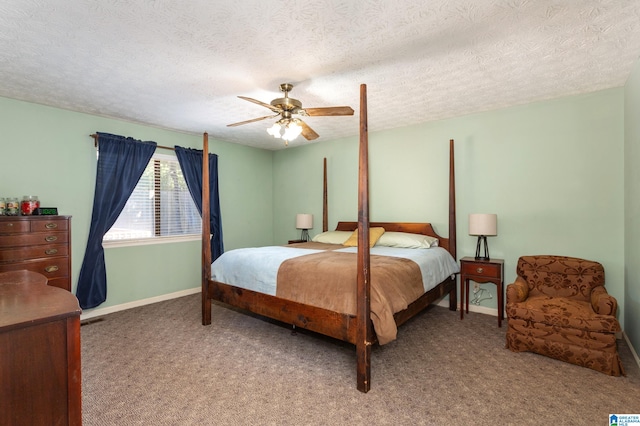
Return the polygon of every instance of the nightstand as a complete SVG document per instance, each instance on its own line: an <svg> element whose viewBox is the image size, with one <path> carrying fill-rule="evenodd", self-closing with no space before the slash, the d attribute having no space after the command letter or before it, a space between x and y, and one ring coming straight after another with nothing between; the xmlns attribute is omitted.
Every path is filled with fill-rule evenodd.
<svg viewBox="0 0 640 426"><path fill-rule="evenodd" d="M473 257L465 257L460 260L461 264L461 271L460 275L461 279L461 311L460 315L462 320L464 312L463 306L469 314L469 280L479 283L492 283L496 284L497 288L498 316L498 326L501 327L504 309L503 281L504 271L504 259L477 260Z"/></svg>
<svg viewBox="0 0 640 426"><path fill-rule="evenodd" d="M288 244L302 243L307 242L307 240L299 239L294 239L292 240L288 240Z"/></svg>

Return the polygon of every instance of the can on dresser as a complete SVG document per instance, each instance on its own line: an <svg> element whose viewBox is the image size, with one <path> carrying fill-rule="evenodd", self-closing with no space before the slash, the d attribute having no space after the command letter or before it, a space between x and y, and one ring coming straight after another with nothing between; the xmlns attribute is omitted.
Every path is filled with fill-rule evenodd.
<svg viewBox="0 0 640 426"><path fill-rule="evenodd" d="M25 216L32 215L36 208L38 208L40 203L37 196L30 196L24 195L21 204L21 214Z"/></svg>
<svg viewBox="0 0 640 426"><path fill-rule="evenodd" d="M17 216L19 213L19 206L18 199L16 198L6 198L6 204L5 215L10 216Z"/></svg>

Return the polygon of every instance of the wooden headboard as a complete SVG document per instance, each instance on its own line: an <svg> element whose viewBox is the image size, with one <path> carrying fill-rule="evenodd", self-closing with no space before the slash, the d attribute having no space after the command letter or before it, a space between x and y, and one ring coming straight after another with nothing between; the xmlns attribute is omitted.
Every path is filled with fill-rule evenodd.
<svg viewBox="0 0 640 426"><path fill-rule="evenodd" d="M370 227L383 227L385 231L396 232L401 232L428 235L439 239L439 247L444 248L451 253L450 246L450 242L449 238L445 238L436 233L434 229L430 223L395 222L370 222ZM348 222L340 221L336 227L336 231L353 231L358 228L358 222Z"/></svg>

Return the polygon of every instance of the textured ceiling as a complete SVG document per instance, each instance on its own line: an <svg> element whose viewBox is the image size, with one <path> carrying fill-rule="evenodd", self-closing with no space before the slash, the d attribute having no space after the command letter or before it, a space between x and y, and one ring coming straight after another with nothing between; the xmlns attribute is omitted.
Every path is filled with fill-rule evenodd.
<svg viewBox="0 0 640 426"><path fill-rule="evenodd" d="M267 149L283 149L282 141L273 139L265 131L273 119L230 128L225 125L271 114L267 108L236 98L239 94L267 102L282 95L277 86L287 81L296 85L291 94L308 108L350 104L357 112L351 117L309 117L304 120L321 136L315 142L358 134L359 84L367 83L370 132L623 85L640 53L640 0L468 0L198 0L182 1L160 0L1 0L0 5L0 96L199 134L207 131L210 137ZM308 143L301 136L289 146Z"/></svg>

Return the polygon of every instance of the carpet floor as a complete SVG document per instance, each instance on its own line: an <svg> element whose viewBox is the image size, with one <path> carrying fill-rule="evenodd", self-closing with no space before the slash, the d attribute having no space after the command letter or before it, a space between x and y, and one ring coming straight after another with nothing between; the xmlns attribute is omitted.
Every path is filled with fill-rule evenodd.
<svg viewBox="0 0 640 426"><path fill-rule="evenodd" d="M435 305L401 326L397 340L386 345L373 347L371 389L366 395L356 390L355 348L351 345L305 331L293 332L284 325L216 304L212 308L213 325L201 326L200 295L196 294L87 320L81 328L83 389L83 421L85 425L398 425L447 425L549 425L553 424L608 425L609 414L640 413L640 371L626 342L618 340L619 350L627 377L614 377L531 353L513 353L505 348L505 326L498 328L496 317L471 312L461 321L458 313Z"/></svg>

